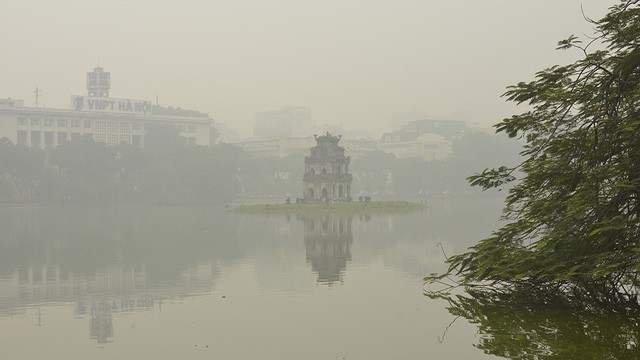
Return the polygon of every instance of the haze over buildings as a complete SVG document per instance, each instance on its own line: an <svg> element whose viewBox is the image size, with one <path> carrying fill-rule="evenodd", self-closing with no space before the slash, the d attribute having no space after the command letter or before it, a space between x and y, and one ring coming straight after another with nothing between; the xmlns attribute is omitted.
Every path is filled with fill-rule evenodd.
<svg viewBox="0 0 640 360"><path fill-rule="evenodd" d="M87 95L72 95L68 108L57 109L25 106L23 100L0 99L0 139L5 138L15 144L42 149L56 147L68 141L78 140L83 138L111 145L128 144L141 148L145 146L145 138L151 128L161 126L174 126L180 141L185 144L202 145L210 146L210 130L212 122L208 115L192 110L154 105L150 101L130 98L115 98L108 96L111 85L110 74L101 67L97 67L92 71L86 73Z"/></svg>
<svg viewBox="0 0 640 360"><path fill-rule="evenodd" d="M113 74L110 96L117 98L132 96L199 110L242 131L242 137L251 137L256 113L298 103L310 107L318 124L342 124L344 130L369 129L376 137L391 129L391 119L397 114L420 110L434 120L459 112L469 114L470 120L485 126L513 113L513 106L499 97L507 85L528 80L536 70L580 56L575 52L555 52L556 41L573 33L589 32L590 26L582 18L580 5L588 16L600 18L611 3L598 0L483 1L369 0L305 2L291 0L203 1L198 0L153 2L148 0L98 2L24 0L5 3L0 14L1 47L5 50L0 58L0 98L24 99L26 106L34 106L36 85L41 90L40 105L50 108L62 108L68 106L69 94L80 94L84 88L84 72L101 65Z"/></svg>

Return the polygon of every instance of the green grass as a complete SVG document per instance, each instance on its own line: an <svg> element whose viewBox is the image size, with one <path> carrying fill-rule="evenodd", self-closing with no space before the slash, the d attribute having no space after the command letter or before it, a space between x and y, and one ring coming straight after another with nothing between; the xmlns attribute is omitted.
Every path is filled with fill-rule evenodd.
<svg viewBox="0 0 640 360"><path fill-rule="evenodd" d="M288 204L284 203L268 204L241 205L233 208L231 211L240 212L318 212L322 211L355 212L383 212L406 211L422 210L425 206L421 204L404 201L373 201L371 202L348 202L320 203Z"/></svg>

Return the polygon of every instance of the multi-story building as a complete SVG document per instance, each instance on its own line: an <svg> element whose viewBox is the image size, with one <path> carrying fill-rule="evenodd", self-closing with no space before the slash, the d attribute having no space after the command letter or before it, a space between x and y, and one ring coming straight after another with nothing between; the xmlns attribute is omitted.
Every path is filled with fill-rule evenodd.
<svg viewBox="0 0 640 360"><path fill-rule="evenodd" d="M55 147L66 141L87 137L99 142L110 144L128 143L138 147L144 147L144 140L147 128L157 125L169 124L177 127L178 135L188 144L209 145L211 120L206 114L170 115L165 112L154 114L154 105L149 101L124 98L109 98L110 74L98 66L92 72L87 73L87 96L71 96L70 109L58 109L35 107L25 107L22 101L6 99L0 101L0 138L6 138L16 144L21 144L29 147L46 148Z"/></svg>
<svg viewBox="0 0 640 360"><path fill-rule="evenodd" d="M463 134L466 129L466 122L462 121L444 120L419 120L410 122L397 131L383 134L378 147L382 151L393 154L399 158L421 158L429 160L443 160L452 153L452 148L451 143L452 139Z"/></svg>
<svg viewBox="0 0 640 360"><path fill-rule="evenodd" d="M311 120L310 111L309 107L300 107L282 107L278 110L266 111L256 113L255 122L253 129L253 134L255 138L265 140L287 138L300 138L310 136L313 132L313 124Z"/></svg>

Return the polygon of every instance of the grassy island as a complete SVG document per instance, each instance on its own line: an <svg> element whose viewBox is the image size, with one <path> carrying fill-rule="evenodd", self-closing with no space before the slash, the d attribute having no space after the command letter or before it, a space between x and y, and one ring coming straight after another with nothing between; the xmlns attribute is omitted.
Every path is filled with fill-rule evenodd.
<svg viewBox="0 0 640 360"><path fill-rule="evenodd" d="M424 209L426 205L405 201L399 201L394 201L346 202L321 203L319 202L307 203L286 203L264 204L242 205L237 206L231 209L231 211L240 212L310 212L324 212L329 211L334 212L384 212L407 211L414 211Z"/></svg>

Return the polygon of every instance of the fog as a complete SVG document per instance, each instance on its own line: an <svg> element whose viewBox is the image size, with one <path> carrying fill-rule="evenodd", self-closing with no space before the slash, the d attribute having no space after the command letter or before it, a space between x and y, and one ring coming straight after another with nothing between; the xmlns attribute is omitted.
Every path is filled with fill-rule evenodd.
<svg viewBox="0 0 640 360"><path fill-rule="evenodd" d="M0 268L0 353L16 359L344 359L489 359L485 346L493 344L506 357L555 354L570 348L588 355L637 351L637 316L597 314L597 323L589 313L541 311L494 301L455 302L430 297L424 277L447 273L449 255L461 254L509 221L500 215L512 181L486 191L468 184L469 175L505 165L521 177L523 141L492 132L488 127L521 110L501 98L507 86L532 79L539 70L578 59L578 51L555 51L558 40L593 33L587 18L601 19L611 2L596 0L526 1L334 0L32 1L4 2L0 8Z"/></svg>
<svg viewBox="0 0 640 360"><path fill-rule="evenodd" d="M513 113L514 108L499 97L507 85L530 79L537 69L564 62L579 54L554 51L556 42L572 34L591 33L580 12L597 19L603 15L610 3L596 0L530 1L489 0L485 1L384 1L362 0L343 1L255 0L223 1L36 1L4 2L0 18L2 55L0 61L0 98L24 99L27 106L34 106L36 85L41 91L40 104L52 108L67 108L70 94L85 94L85 73L99 65L112 73L111 96L156 100L161 104L196 109L241 131L244 137L250 136L256 112L289 105L310 107L313 120L318 124L341 124L344 129L367 129L376 134L388 129L395 115L417 110L433 118L451 118L486 125L492 124Z"/></svg>

